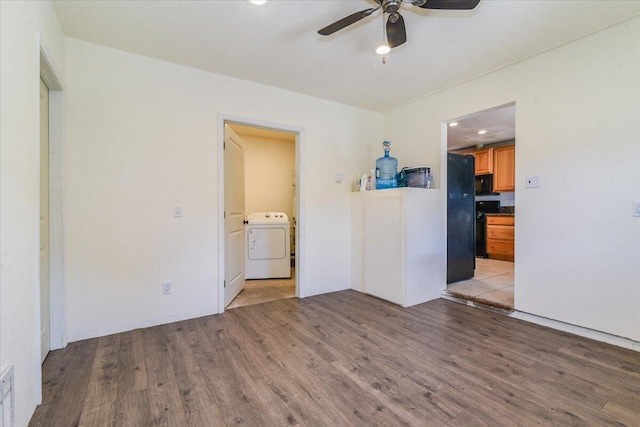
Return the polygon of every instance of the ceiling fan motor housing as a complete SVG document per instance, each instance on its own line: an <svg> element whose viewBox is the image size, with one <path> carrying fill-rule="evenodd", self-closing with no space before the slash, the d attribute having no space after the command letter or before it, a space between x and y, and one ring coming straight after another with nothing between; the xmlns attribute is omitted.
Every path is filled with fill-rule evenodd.
<svg viewBox="0 0 640 427"><path fill-rule="evenodd" d="M400 6L402 0L381 0L382 9L383 9L385 13L390 14L394 14L399 10Z"/></svg>
<svg viewBox="0 0 640 427"><path fill-rule="evenodd" d="M391 14L397 12L400 8L400 7L403 2L412 4L412 5L420 7L427 3L427 0L376 0L376 2L380 4L385 13Z"/></svg>

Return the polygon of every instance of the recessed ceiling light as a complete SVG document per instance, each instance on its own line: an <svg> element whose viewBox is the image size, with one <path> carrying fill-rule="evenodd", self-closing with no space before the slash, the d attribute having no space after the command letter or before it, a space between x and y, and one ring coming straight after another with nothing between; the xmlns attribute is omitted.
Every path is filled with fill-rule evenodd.
<svg viewBox="0 0 640 427"><path fill-rule="evenodd" d="M263 5L268 1L266 0L249 0L249 2L255 5L259 6Z"/></svg>
<svg viewBox="0 0 640 427"><path fill-rule="evenodd" d="M453 127L458 126L459 123L457 122L452 122L448 124L449 127Z"/></svg>
<svg viewBox="0 0 640 427"><path fill-rule="evenodd" d="M391 49L387 43L382 43L378 45L376 45L373 49L373 53L377 54L378 55L385 55L389 53Z"/></svg>
<svg viewBox="0 0 640 427"><path fill-rule="evenodd" d="M477 132L479 135L483 135L487 133L487 130L483 129L482 129Z"/></svg>

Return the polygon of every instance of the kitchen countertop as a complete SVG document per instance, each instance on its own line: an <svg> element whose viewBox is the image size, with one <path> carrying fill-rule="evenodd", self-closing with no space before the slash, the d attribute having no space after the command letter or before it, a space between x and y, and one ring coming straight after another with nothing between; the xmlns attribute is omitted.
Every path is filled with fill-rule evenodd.
<svg viewBox="0 0 640 427"><path fill-rule="evenodd" d="M514 217L515 215L515 213L486 213L485 216L501 216Z"/></svg>

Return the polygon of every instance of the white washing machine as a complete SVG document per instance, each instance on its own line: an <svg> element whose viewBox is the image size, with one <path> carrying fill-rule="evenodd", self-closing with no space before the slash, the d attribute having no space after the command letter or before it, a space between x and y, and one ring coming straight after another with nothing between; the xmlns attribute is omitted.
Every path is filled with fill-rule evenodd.
<svg viewBox="0 0 640 427"><path fill-rule="evenodd" d="M249 214L245 226L245 242L246 246L245 267L245 279L291 278L290 253L290 224L286 214L278 212L259 212Z"/></svg>

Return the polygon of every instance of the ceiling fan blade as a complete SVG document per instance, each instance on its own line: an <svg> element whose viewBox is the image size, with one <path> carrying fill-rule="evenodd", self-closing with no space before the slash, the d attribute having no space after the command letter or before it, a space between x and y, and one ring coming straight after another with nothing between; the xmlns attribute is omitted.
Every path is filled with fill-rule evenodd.
<svg viewBox="0 0 640 427"><path fill-rule="evenodd" d="M386 25L387 40L389 47L394 48L401 45L407 41L406 30L404 20L402 16L398 14L398 18L396 22L392 22L391 15L388 19Z"/></svg>
<svg viewBox="0 0 640 427"><path fill-rule="evenodd" d="M420 8L429 9L461 10L470 10L475 8L481 0L427 0L424 4L419 6Z"/></svg>
<svg viewBox="0 0 640 427"><path fill-rule="evenodd" d="M339 20L319 30L318 34L326 36L334 33L350 25L351 25L368 16L379 8L369 8L353 14Z"/></svg>

